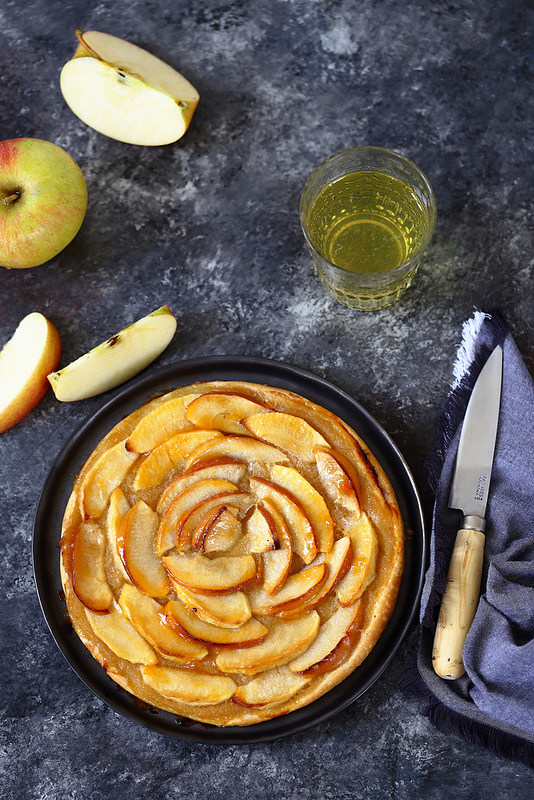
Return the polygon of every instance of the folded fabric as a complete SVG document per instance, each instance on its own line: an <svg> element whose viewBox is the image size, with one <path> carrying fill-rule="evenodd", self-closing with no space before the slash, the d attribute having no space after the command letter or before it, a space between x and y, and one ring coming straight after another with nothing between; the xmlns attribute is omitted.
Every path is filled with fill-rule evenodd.
<svg viewBox="0 0 534 800"><path fill-rule="evenodd" d="M427 465L435 499L431 536L430 560L422 595L417 647L417 667L420 696L427 699L425 712L441 727L451 727L501 753L534 764L534 385L502 316L478 311L464 325L463 338L454 370L455 379L441 419L438 446ZM463 650L465 673L459 680L444 680L434 673L431 659L434 634L456 532L462 523L462 512L448 508L449 493L462 422L473 385L488 356L499 343L503 346L503 384L499 424L486 518L485 558L480 602Z"/></svg>

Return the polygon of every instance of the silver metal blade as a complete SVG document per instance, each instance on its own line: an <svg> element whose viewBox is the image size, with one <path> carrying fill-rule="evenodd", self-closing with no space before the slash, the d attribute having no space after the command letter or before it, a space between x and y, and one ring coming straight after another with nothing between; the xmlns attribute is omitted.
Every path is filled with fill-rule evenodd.
<svg viewBox="0 0 534 800"><path fill-rule="evenodd" d="M462 510L465 516L485 517L499 417L502 382L502 349L499 345L492 353L480 373L473 389L467 408L462 428L449 501L449 507Z"/></svg>

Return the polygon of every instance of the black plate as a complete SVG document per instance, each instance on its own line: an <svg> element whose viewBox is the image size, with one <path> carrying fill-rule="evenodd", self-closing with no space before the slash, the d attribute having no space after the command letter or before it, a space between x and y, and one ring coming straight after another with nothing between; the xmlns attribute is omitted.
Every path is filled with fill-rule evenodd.
<svg viewBox="0 0 534 800"><path fill-rule="evenodd" d="M73 670L94 693L117 712L142 725L171 737L206 743L246 743L266 741L297 732L326 719L355 701L380 677L395 655L410 627L418 605L422 584L426 549L423 516L417 490L409 469L400 452L380 425L350 396L325 380L299 368L270 360L245 357L214 357L178 363L131 382L88 419L62 449L51 470L42 492L35 517L33 547L34 574L42 610L53 637ZM396 607L387 627L376 646L361 666L345 680L316 701L284 716L249 726L221 728L185 720L167 712L147 706L122 689L108 676L75 634L69 622L60 579L58 543L63 515L76 474L99 441L111 428L154 394L199 381L235 379L261 383L294 391L332 411L354 428L372 450L387 474L397 495L406 531L406 563Z"/></svg>

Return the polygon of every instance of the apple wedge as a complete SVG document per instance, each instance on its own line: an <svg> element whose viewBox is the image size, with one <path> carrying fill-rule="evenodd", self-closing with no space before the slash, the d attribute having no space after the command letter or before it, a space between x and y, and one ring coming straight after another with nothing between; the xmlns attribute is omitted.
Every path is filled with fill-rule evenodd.
<svg viewBox="0 0 534 800"><path fill-rule="evenodd" d="M124 517L117 538L117 545L119 554L125 569L131 580L143 593L155 597L165 597L169 587L167 573L161 561L157 556L155 550L155 539L159 521L159 517L144 501L139 500Z"/></svg>
<svg viewBox="0 0 534 800"><path fill-rule="evenodd" d="M317 554L318 549L314 530L308 517L299 502L287 491L269 480L253 476L249 481L251 490L257 500L269 500L283 517L291 534L293 551L302 557L306 564L311 563Z"/></svg>
<svg viewBox="0 0 534 800"><path fill-rule="evenodd" d="M102 454L95 462L86 474L80 490L81 506L80 510L85 518L97 518L103 513L107 506L112 492L119 486L138 457L137 455L126 450L125 441L120 441Z"/></svg>
<svg viewBox="0 0 534 800"><path fill-rule="evenodd" d="M48 374L48 378L57 399L61 401L74 401L88 398L110 390L130 379L154 361L170 343L176 330L176 320L168 306L163 306L150 314L140 319L58 371Z"/></svg>
<svg viewBox="0 0 534 800"><path fill-rule="evenodd" d="M337 596L341 606L350 606L358 599L374 578L375 574L378 545L376 534L372 523L367 514L363 513L344 528L344 533L349 536L352 542L352 549L353 553L352 562L347 573L337 588Z"/></svg>
<svg viewBox="0 0 534 800"><path fill-rule="evenodd" d="M309 682L309 678L292 673L288 667L278 667L267 671L251 679L248 683L238 686L233 697L233 701L242 705L253 707L273 705L286 701L294 695Z"/></svg>
<svg viewBox="0 0 534 800"><path fill-rule="evenodd" d="M315 640L307 650L289 664L290 670L295 673L305 673L328 658L346 635L361 611L361 603L357 602L351 606L338 608L322 626Z"/></svg>
<svg viewBox="0 0 534 800"><path fill-rule="evenodd" d="M195 592L179 584L175 584L175 592L186 608L197 615L199 619L216 626L227 628L238 628L245 624L252 616L250 605L246 595L239 591L224 595L212 595Z"/></svg>
<svg viewBox="0 0 534 800"><path fill-rule="evenodd" d="M163 611L169 624L180 633L196 641L209 645L244 648L255 645L266 637L269 629L255 618L251 618L239 627L235 628L224 627L218 624L214 625L200 618L198 613L186 607L180 600L170 600L165 606Z"/></svg>
<svg viewBox="0 0 534 800"><path fill-rule="evenodd" d="M146 684L163 696L191 705L215 705L230 699L234 693L236 685L232 679L226 676L194 672L184 669L177 669L160 666L147 666L141 668L141 674Z"/></svg>
<svg viewBox="0 0 534 800"><path fill-rule="evenodd" d="M256 577L257 567L253 555L233 556L220 556L212 558L196 553L181 553L164 556L163 561L172 578L179 583L193 590L203 593L223 593L237 590L249 581Z"/></svg>
<svg viewBox="0 0 534 800"><path fill-rule="evenodd" d="M356 476L350 476L340 463L340 456L330 449L316 448L314 452L317 469L323 487L327 495L333 503L340 506L351 514L356 515L360 513L360 505L356 488L357 480Z"/></svg>
<svg viewBox="0 0 534 800"><path fill-rule="evenodd" d="M0 434L19 422L39 403L49 389L47 378L48 373L56 368L59 362L61 351L61 343L59 334L54 324L38 312L32 312L22 319L12 336L0 351Z"/></svg>
<svg viewBox="0 0 534 800"><path fill-rule="evenodd" d="M88 609L98 613L107 612L113 602L113 595L105 574L105 560L106 540L103 532L97 524L90 522L83 522L75 533L72 549L72 578L74 591L81 603Z"/></svg>
<svg viewBox="0 0 534 800"><path fill-rule="evenodd" d="M234 459L230 459L220 458L199 468L194 468L177 476L166 488L159 499L157 506L158 513L163 514L167 509L170 504L184 489L197 482L208 479L223 479L237 485L244 477L247 471L247 465Z"/></svg>
<svg viewBox="0 0 534 800"><path fill-rule="evenodd" d="M195 463L205 459L211 459L221 456L233 458L252 464L257 463L261 464L268 463L288 463L288 458L278 448L249 436L229 434L213 440L199 447L192 452L184 467L189 470Z"/></svg>
<svg viewBox="0 0 534 800"><path fill-rule="evenodd" d="M223 673L239 673L247 675L253 675L278 666L286 664L294 659L310 646L318 633L320 625L320 617L314 610L292 620L277 619L273 623L268 634L260 644L245 648L227 649L220 652L216 658L216 665Z"/></svg>
<svg viewBox="0 0 534 800"><path fill-rule="evenodd" d="M137 664L152 665L157 663L158 659L153 649L139 633L126 617L117 608L112 607L108 614L99 614L85 608L85 612L87 619L96 636L118 657Z"/></svg>
<svg viewBox="0 0 534 800"><path fill-rule="evenodd" d="M129 450L140 453L148 453L177 433L192 427L185 418L185 412L189 403L198 395L193 392L170 399L164 400L139 420L126 442Z"/></svg>
<svg viewBox="0 0 534 800"><path fill-rule="evenodd" d="M116 140L137 145L157 146L175 142L183 136L188 127L199 100L198 92L182 75L158 58L138 46L111 35L91 30L84 34L76 30L79 45L72 59L65 64L60 74L60 88L66 102L77 117L98 132Z"/></svg>
<svg viewBox="0 0 534 800"><path fill-rule="evenodd" d="M218 431L191 430L178 433L154 448L139 465L134 482L134 491L146 489L163 482L178 465L188 456L191 451L200 445L222 436Z"/></svg>
<svg viewBox="0 0 534 800"><path fill-rule="evenodd" d="M205 394L190 403L186 413L186 418L198 427L207 428L214 428L225 433L241 434L245 432L240 420L247 416L267 410L264 405L248 398L234 393L214 392Z"/></svg>
<svg viewBox="0 0 534 800"><path fill-rule="evenodd" d="M318 550L322 552L330 552L334 539L334 522L327 506L322 496L295 468L282 465L270 465L270 479L281 488L291 494L303 508L313 528Z"/></svg>
<svg viewBox="0 0 534 800"><path fill-rule="evenodd" d="M328 446L328 443L320 433L302 418L282 412L271 411L267 413L255 414L243 419L242 424L244 428L258 438L266 441L297 458L309 461L313 460L313 448L320 446Z"/></svg>
<svg viewBox="0 0 534 800"><path fill-rule="evenodd" d="M201 660L209 653L205 647L182 636L167 623L165 617L161 612L162 608L157 601L143 594L130 584L125 584L122 589L119 599L119 605L138 632L162 655L167 659L181 663Z"/></svg>

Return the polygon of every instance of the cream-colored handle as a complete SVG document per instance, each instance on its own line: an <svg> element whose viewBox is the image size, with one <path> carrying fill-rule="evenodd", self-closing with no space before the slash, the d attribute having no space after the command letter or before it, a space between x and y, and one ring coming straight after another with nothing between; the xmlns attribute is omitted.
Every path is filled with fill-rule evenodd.
<svg viewBox="0 0 534 800"><path fill-rule="evenodd" d="M457 534L447 576L447 584L443 597L435 634L432 656L434 670L442 678L453 680L459 678L465 671L462 654L465 641L475 615L478 604L484 551L485 537L480 531L461 529Z"/></svg>

